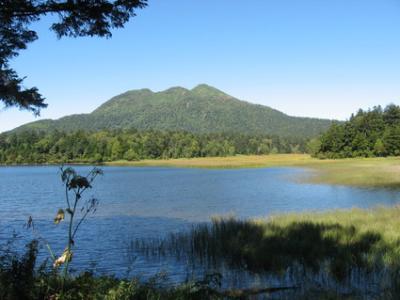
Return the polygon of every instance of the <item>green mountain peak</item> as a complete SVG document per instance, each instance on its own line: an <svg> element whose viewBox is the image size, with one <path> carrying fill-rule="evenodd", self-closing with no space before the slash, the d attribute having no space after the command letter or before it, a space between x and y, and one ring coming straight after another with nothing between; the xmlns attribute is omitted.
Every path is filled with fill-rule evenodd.
<svg viewBox="0 0 400 300"><path fill-rule="evenodd" d="M206 84L199 84L191 90L192 93L205 97L217 97L232 98L234 97L230 96L218 89L213 87Z"/></svg>

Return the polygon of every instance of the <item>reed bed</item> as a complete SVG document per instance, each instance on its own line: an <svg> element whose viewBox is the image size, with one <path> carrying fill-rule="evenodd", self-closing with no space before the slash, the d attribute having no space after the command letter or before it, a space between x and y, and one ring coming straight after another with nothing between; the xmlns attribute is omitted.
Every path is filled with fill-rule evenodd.
<svg viewBox="0 0 400 300"><path fill-rule="evenodd" d="M382 297L389 298L400 293L400 208L378 208L371 210L356 209L348 211L337 211L325 213L293 214L275 216L265 219L243 220L232 217L221 217L213 218L211 223L194 225L188 232L170 234L166 239L152 240L136 240L134 249L151 257L173 256L178 260L185 261L195 268L204 267L204 270L219 270L225 275L230 273L263 276L265 284L298 286L299 290L295 292L299 297L314 292L332 292L336 295L352 295L356 297Z"/></svg>

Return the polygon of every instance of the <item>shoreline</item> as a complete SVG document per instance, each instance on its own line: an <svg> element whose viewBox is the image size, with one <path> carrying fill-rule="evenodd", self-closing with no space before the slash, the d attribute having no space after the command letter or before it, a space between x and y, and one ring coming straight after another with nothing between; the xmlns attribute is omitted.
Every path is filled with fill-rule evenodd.
<svg viewBox="0 0 400 300"><path fill-rule="evenodd" d="M157 167L180 168L225 169L258 168L287 167L295 167L308 169L314 171L311 175L304 178L299 178L299 182L315 184L325 184L375 188L400 188L400 157L354 158L321 160L306 154L273 154L269 155L241 155L222 157L180 158L176 159L149 159L137 161L120 161L104 162L99 164L79 162L64 163L65 164L75 166L105 166L128 167ZM46 164L14 164L0 165L0 167L37 166L59 166L63 163L45 163Z"/></svg>

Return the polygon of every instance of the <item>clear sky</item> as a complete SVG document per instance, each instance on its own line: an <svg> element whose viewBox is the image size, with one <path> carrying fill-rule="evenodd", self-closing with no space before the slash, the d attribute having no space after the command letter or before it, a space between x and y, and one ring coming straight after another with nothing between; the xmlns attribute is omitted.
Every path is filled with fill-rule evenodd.
<svg viewBox="0 0 400 300"><path fill-rule="evenodd" d="M12 66L18 71L20 76L27 76L25 86L38 86L50 106L42 111L41 118L57 118L69 114L90 112L109 98L127 90L145 88L159 91L172 86L191 88L200 83L209 84L241 99L270 106L291 115L341 119L345 119L357 109L392 103L400 104L400 0L255 0L243 1L221 0L168 0L149 0L149 6L143 10L123 29L114 31L113 39L86 38L58 40L53 32L49 31L49 18L34 25L39 34L39 39L12 61ZM36 119L28 112L8 109L0 111L0 131L4 131Z"/></svg>

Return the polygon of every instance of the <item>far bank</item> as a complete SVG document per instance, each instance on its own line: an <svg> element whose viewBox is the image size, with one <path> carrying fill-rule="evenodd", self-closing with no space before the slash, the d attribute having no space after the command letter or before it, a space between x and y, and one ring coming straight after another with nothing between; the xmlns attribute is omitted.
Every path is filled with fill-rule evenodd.
<svg viewBox="0 0 400 300"><path fill-rule="evenodd" d="M400 187L400 157L372 158L325 159L325 160L314 158L307 154L273 154L271 155L241 155L222 157L207 157L184 159L162 159L131 161L121 161L106 162L105 165L120 166L150 166L173 167L196 168L256 168L279 167L297 167L308 168L315 171L312 175L305 178L299 178L299 180L310 183L327 184L332 184L363 187Z"/></svg>

